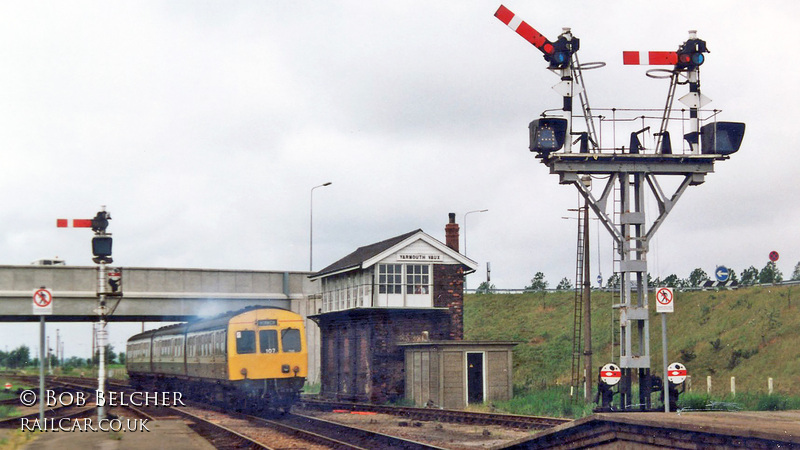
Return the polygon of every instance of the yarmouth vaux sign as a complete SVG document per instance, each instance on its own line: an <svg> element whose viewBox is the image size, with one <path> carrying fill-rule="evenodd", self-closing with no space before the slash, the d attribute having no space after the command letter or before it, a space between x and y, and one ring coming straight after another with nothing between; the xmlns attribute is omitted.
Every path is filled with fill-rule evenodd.
<svg viewBox="0 0 800 450"><path fill-rule="evenodd" d="M398 253L398 260L403 261L441 261L442 259L441 255L437 254L432 254L410 253Z"/></svg>

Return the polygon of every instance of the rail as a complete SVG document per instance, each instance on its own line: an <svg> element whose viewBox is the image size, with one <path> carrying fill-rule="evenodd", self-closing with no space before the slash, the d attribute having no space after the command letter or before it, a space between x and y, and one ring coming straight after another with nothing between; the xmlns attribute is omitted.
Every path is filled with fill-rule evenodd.
<svg viewBox="0 0 800 450"><path fill-rule="evenodd" d="M336 410L346 410L368 412L374 412L393 415L415 420L435 421L482 425L498 425L512 428L531 429L545 429L572 422L572 420L559 418L478 412L432 408L423 408L377 405L362 403L341 402L313 399L302 399L297 405L302 408L327 411Z"/></svg>

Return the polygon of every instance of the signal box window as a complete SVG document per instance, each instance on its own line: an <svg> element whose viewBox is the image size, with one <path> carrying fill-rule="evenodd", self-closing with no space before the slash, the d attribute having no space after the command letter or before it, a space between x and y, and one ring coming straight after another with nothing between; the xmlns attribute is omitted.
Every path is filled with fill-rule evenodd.
<svg viewBox="0 0 800 450"><path fill-rule="evenodd" d="M429 265L406 265L407 273L407 294L429 294Z"/></svg>
<svg viewBox="0 0 800 450"><path fill-rule="evenodd" d="M238 354L244 354L255 353L256 344L255 343L255 331L236 331L236 349Z"/></svg>
<svg viewBox="0 0 800 450"><path fill-rule="evenodd" d="M278 351L277 332L276 330L259 330L260 353L275 353Z"/></svg>
<svg viewBox="0 0 800 450"><path fill-rule="evenodd" d="M378 282L379 288L379 293L384 294L386 293L391 294L402 294L402 265L398 264L380 264L378 268L379 270Z"/></svg>
<svg viewBox="0 0 800 450"><path fill-rule="evenodd" d="M283 352L289 353L292 352L300 352L302 348L301 347L301 338L299 329L289 328L281 330L281 337Z"/></svg>

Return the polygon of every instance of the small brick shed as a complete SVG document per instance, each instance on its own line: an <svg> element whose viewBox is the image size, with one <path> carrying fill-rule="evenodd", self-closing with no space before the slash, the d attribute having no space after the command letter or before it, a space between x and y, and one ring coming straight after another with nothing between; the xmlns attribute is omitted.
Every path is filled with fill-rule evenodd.
<svg viewBox="0 0 800 450"><path fill-rule="evenodd" d="M517 344L513 342L463 341L448 340L399 344L405 351L405 398L411 401L417 406L438 407L448 409L463 409L470 403L478 403L508 400L513 396L512 371L512 349Z"/></svg>

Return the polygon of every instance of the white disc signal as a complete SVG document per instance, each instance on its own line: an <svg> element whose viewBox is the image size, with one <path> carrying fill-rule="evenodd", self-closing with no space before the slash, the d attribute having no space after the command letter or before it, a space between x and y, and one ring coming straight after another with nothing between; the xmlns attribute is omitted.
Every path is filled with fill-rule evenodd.
<svg viewBox="0 0 800 450"><path fill-rule="evenodd" d="M604 365L601 369L600 374L600 378L602 382L610 386L616 385L620 381L621 377L621 370L616 364L611 363Z"/></svg>
<svg viewBox="0 0 800 450"><path fill-rule="evenodd" d="M687 376L687 372L686 368L683 364L679 363L673 363L668 366L668 370L667 372L668 376L668 380L674 384L681 384L685 381Z"/></svg>

